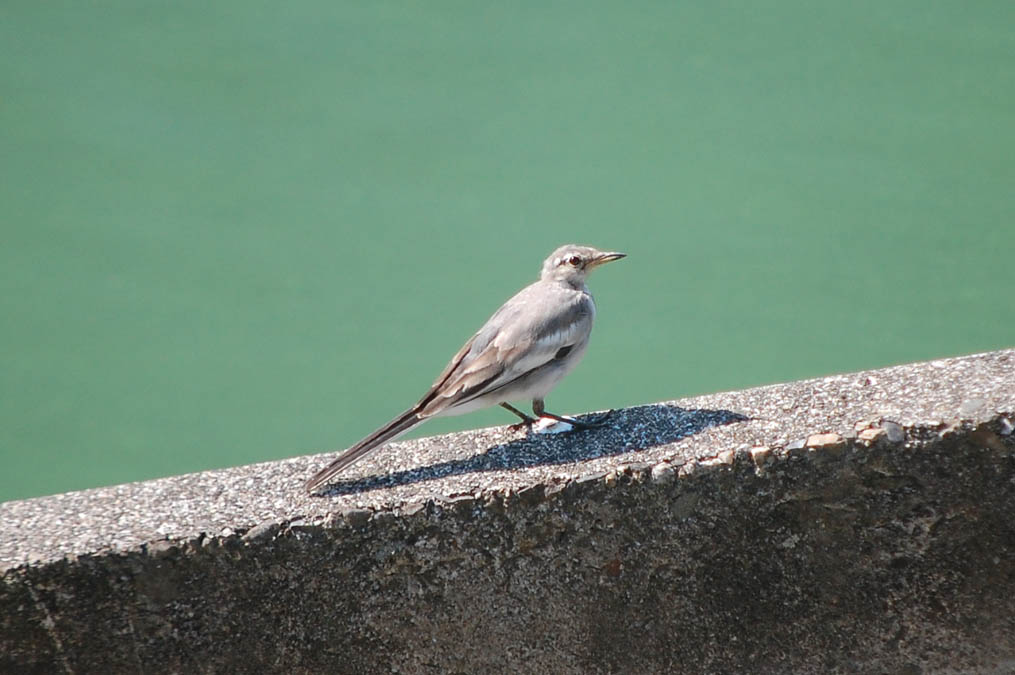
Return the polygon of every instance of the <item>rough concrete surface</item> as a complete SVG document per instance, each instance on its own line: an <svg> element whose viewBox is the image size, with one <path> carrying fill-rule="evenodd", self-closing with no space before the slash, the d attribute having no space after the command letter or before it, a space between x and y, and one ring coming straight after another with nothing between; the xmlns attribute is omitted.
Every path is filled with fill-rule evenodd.
<svg viewBox="0 0 1015 675"><path fill-rule="evenodd" d="M314 456L0 504L0 672L225 672L886 673L1015 673L1015 349L726 393L616 411L604 429L534 437L500 427L399 443L381 449L318 496L303 495L300 484L329 458Z"/></svg>

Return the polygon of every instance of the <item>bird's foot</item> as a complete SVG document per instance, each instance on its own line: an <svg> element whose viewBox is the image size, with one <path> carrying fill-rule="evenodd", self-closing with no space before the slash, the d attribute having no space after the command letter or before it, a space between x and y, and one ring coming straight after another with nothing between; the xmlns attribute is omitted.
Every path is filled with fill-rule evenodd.
<svg viewBox="0 0 1015 675"><path fill-rule="evenodd" d="M591 419L579 420L571 417L561 416L545 412L540 416L541 420L552 421L565 424L570 425L571 429L578 430L588 430L598 428L605 426L607 418L615 411L610 410ZM545 428L548 429L553 426L552 422Z"/></svg>
<svg viewBox="0 0 1015 675"><path fill-rule="evenodd" d="M526 417L525 419L515 424L510 425L507 427L509 431L530 430L533 426L538 420L534 418L530 417Z"/></svg>

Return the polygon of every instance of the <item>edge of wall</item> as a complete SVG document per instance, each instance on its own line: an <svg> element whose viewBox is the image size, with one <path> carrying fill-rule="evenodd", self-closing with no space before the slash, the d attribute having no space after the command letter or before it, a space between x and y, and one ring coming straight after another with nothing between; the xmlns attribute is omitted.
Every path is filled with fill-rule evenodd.
<svg viewBox="0 0 1015 675"><path fill-rule="evenodd" d="M150 670L336 672L508 671L611 672L623 671L1008 672L1015 663L1015 349L617 410L603 431L532 437L495 428L392 444L323 496L303 496L298 486L326 457L308 457L0 504L0 671Z"/></svg>

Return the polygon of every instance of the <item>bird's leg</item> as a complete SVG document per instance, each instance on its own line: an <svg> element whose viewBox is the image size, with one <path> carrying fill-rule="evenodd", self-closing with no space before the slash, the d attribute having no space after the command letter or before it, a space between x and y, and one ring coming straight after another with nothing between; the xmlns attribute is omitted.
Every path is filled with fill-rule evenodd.
<svg viewBox="0 0 1015 675"><path fill-rule="evenodd" d="M603 426L605 418L609 413L603 415L591 422L584 422L568 417L560 416L546 411L543 399L534 399L532 403L533 412L540 418L547 418L572 425L575 429L591 429Z"/></svg>
<svg viewBox="0 0 1015 675"><path fill-rule="evenodd" d="M509 404L507 402L499 404L504 408L515 414L523 420L519 423L515 424L509 426L509 430L515 431L524 428L530 428L537 420L522 412Z"/></svg>

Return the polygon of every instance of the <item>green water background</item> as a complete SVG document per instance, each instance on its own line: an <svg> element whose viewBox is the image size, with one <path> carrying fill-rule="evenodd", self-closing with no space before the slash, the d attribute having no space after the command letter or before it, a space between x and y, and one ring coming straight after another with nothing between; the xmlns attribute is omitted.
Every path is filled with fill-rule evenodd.
<svg viewBox="0 0 1015 675"><path fill-rule="evenodd" d="M501 302L536 276L541 259L558 244L574 241L628 252L630 258L597 271L590 283L599 303L598 322L585 363L547 399L551 410L573 413L1015 345L1015 121L1015 2L828 2L465 3L461 2L33 2L10 0L0 10L0 331L0 501L346 447L413 402L461 344ZM507 422L505 411L489 411L424 425L421 434Z"/></svg>

